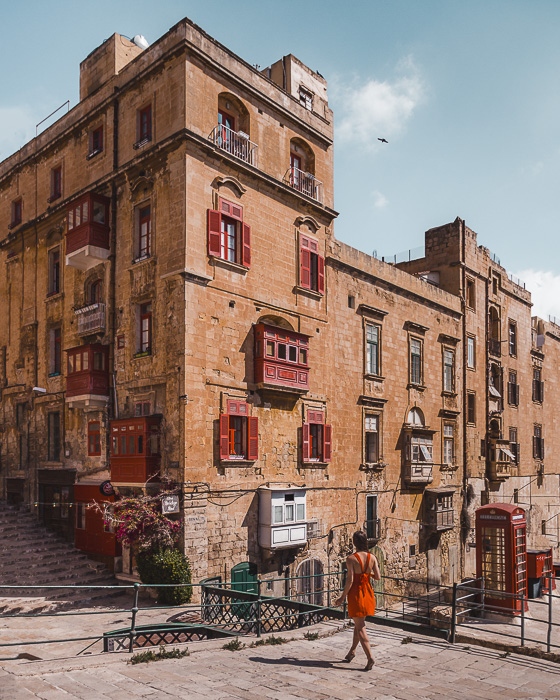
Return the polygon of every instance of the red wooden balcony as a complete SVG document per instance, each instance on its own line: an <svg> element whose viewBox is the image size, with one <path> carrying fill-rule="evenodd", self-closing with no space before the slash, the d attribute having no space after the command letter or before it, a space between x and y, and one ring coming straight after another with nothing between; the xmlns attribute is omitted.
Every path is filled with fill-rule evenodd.
<svg viewBox="0 0 560 700"><path fill-rule="evenodd" d="M66 254L66 264L82 270L86 270L109 258L109 226L108 222L109 200L105 197L90 193L70 204L67 213Z"/></svg>
<svg viewBox="0 0 560 700"><path fill-rule="evenodd" d="M110 461L111 481L115 484L143 484L157 475L160 469L161 460L160 447L160 430L161 416L156 415L114 420L110 422Z"/></svg>
<svg viewBox="0 0 560 700"><path fill-rule="evenodd" d="M66 350L67 356L66 402L72 407L103 407L107 404L109 397L109 370L108 365L109 347L99 344L92 344L79 346Z"/></svg>
<svg viewBox="0 0 560 700"><path fill-rule="evenodd" d="M259 388L286 391L293 393L306 393L309 388L309 372L308 359L309 337L289 330L261 323L255 326L255 382Z"/></svg>

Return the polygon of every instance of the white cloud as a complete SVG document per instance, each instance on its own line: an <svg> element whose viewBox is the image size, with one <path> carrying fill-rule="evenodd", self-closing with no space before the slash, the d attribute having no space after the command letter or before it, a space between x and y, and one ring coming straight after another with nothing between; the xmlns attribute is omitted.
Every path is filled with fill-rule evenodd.
<svg viewBox="0 0 560 700"><path fill-rule="evenodd" d="M380 191L374 190L372 193L373 204L374 208L381 209L385 207L390 202Z"/></svg>
<svg viewBox="0 0 560 700"><path fill-rule="evenodd" d="M550 271L543 271L531 269L527 269L514 274L524 281L527 289L531 292L533 305L531 314L548 320L549 315L554 316L560 319L560 276Z"/></svg>
<svg viewBox="0 0 560 700"><path fill-rule="evenodd" d="M425 86L419 72L412 59L408 57L397 64L398 77L392 82L375 80L373 77L363 84L336 89L341 106L337 110L343 114L337 130L337 137L342 141L358 143L361 147L371 151L381 146L388 147L378 141L377 137L383 137L389 140L402 132L425 94Z"/></svg>
<svg viewBox="0 0 560 700"><path fill-rule="evenodd" d="M8 157L23 146L27 142L35 136L35 125L37 121L29 108L17 107L0 107L0 162Z"/></svg>

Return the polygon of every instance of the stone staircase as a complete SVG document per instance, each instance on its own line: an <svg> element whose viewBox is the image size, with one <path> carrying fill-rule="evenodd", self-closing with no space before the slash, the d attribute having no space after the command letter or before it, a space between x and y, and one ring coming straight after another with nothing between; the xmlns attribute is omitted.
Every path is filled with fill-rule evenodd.
<svg viewBox="0 0 560 700"><path fill-rule="evenodd" d="M125 592L91 588L65 589L35 589L30 586L113 586L119 584L103 564L95 562L53 533L43 527L30 512L0 502L0 615L27 614L56 611L71 608L113 605L118 602L121 606ZM23 586L18 589L5 589L2 585Z"/></svg>

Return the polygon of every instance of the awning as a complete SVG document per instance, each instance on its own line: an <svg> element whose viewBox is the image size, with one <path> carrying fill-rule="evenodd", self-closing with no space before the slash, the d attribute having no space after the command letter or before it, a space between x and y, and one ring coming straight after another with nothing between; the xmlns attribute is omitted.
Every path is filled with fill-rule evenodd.
<svg viewBox="0 0 560 700"><path fill-rule="evenodd" d="M432 457L429 451L425 445L419 445L420 449L421 452L423 457L426 462L433 462Z"/></svg>
<svg viewBox="0 0 560 700"><path fill-rule="evenodd" d="M495 387L491 384L489 386L489 390L491 395L497 397L497 398L501 398L501 395Z"/></svg>
<svg viewBox="0 0 560 700"><path fill-rule="evenodd" d="M499 447L500 452L504 454L512 461L516 461L516 458L514 454L508 449L504 447Z"/></svg>

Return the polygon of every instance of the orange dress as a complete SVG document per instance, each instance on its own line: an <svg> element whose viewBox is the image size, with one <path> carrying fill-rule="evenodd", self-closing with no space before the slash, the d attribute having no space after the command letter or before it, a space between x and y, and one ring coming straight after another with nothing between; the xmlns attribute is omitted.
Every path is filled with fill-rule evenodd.
<svg viewBox="0 0 560 700"><path fill-rule="evenodd" d="M373 616L375 612L375 597L370 578L370 573L367 573L372 555L368 551L365 567L363 565L358 553L353 553L360 564L361 573L357 574L355 572L353 582L347 597L348 609L348 616L352 618L359 617Z"/></svg>

